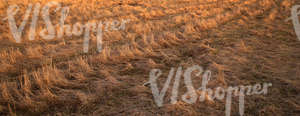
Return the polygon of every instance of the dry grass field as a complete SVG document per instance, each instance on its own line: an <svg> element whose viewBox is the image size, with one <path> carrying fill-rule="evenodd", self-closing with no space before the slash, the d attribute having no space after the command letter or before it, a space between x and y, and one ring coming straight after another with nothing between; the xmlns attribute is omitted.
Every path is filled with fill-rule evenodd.
<svg viewBox="0 0 300 116"><path fill-rule="evenodd" d="M297 0L52 0L70 8L70 13L65 22L66 24L85 23L89 21L106 21L130 19L124 30L103 32L103 48L101 53L97 52L96 35L91 33L89 52L83 53L83 36L67 36L46 40L37 35L34 40L28 40L31 18L25 28L21 43L16 43L9 28L8 21L3 19L7 17L7 10L10 5L17 5L21 8L15 16L18 26L22 21L29 3L39 3L43 6L51 0L1 0L0 5L0 115L123 115L135 115L139 116L162 115L194 116L205 115L225 115L225 101L199 102L191 105L181 101L173 105L169 101L171 89L166 92L164 107L158 107L154 101L151 89L147 86L143 86L149 79L149 71L155 68L162 69L167 74L171 67L188 67L196 64L212 71L212 76L217 79L210 82L209 87L221 86L225 87L237 85L249 85L257 83L269 82L273 84L267 95L253 95L245 98L245 115L262 115L295 116L300 114L300 43L296 35L291 21L283 21L291 15L290 10L293 5L297 4ZM238 98L234 98L231 111L232 115L239 115ZM50 9L51 21L56 25L61 15ZM46 27L41 17L38 21L37 32ZM200 86L200 79L193 78L194 86ZM167 78L160 77L160 88ZM181 95L185 92L186 88L182 86L179 93Z"/></svg>

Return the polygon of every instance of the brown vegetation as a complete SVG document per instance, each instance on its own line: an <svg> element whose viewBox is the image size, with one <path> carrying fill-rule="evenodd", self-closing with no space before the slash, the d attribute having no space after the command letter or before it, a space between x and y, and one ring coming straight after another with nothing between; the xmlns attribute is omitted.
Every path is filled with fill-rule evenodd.
<svg viewBox="0 0 300 116"><path fill-rule="evenodd" d="M105 32L103 36L103 50L100 54L96 50L96 37L92 36L91 47L89 53L83 53L82 49L83 37L72 36L62 39L44 40L38 36L32 41L28 40L27 34L23 35L22 43L16 43L11 34L7 21L0 21L0 115L69 115L73 114L94 115L195 115L224 115L224 101L216 101L212 103L205 103L187 104L181 101L174 105L169 104L170 94L167 94L164 107L158 108L154 102L151 89L142 85L149 80L148 74L151 69L156 68L162 69L165 73L172 67L182 66L186 67L197 64L212 71L213 77L218 78L208 86L219 86L246 85L256 83L271 82L273 86L268 94L246 97L245 115L295 115L300 114L300 44L294 32L292 23L283 22L290 14L290 9L292 5L296 4L296 0L55 0L71 8L70 15L65 23L73 24L90 20L99 20L104 21L130 19L125 30ZM22 17L29 3L37 3L46 4L49 0L0 0L0 19L7 17L6 10L9 5L16 4L20 6L21 10L16 17ZM238 115L238 103L235 99L232 110L233 115ZM193 77L195 86L199 86L200 80ZM39 20L39 27L44 28L44 22ZM53 21L57 21L59 17L55 15L51 17ZM180 96L184 92L185 88L181 86ZM22 18L17 18L20 25ZM29 31L28 24L24 30ZM161 79L162 83L166 79Z"/></svg>

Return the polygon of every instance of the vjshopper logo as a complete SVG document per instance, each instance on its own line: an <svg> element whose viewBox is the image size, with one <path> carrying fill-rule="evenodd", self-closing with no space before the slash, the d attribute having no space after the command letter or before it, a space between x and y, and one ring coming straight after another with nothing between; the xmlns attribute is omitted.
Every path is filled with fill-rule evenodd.
<svg viewBox="0 0 300 116"><path fill-rule="evenodd" d="M20 8L16 5L11 5L7 10L7 18L4 18L4 20L8 20L10 30L16 42L19 43L21 42L22 34L32 12L32 17L28 36L29 40L34 40L36 35L36 29L38 25L37 21L38 22L40 14L47 28L40 30L39 34L43 39L48 40L54 39L55 37L59 39L64 37L65 33L69 37L73 35L78 36L84 36L83 46L83 50L86 54L89 48L90 36L91 33L96 33L97 43L97 48L100 53L102 49L102 39L103 31L112 31L125 30L126 24L130 21L129 19L118 21L117 20L104 22L100 21L94 22L96 21L89 21L83 25L79 22L75 23L73 26L69 24L65 24L65 20L67 19L70 10L69 7L63 7L60 3L52 1L48 3L42 7L40 3L36 3L35 5L29 4L25 13L23 20L18 28L17 26L15 16L18 12ZM55 13L60 11L60 15L59 24L54 25L50 18L50 8L56 6Z"/></svg>
<svg viewBox="0 0 300 116"><path fill-rule="evenodd" d="M300 24L299 20L300 10L298 10L300 7L300 5L296 5L294 6L293 6L291 10L291 14L292 16L291 17L286 19L286 22L292 20L293 25L297 36L300 41Z"/></svg>
<svg viewBox="0 0 300 116"><path fill-rule="evenodd" d="M251 85L244 86L242 85L233 87L229 86L228 88L216 87L215 89L207 88L208 83L211 79L211 71L207 70L205 72L201 66L196 65L186 69L184 72L182 67L178 67L176 73L174 82L172 90L171 104L176 104L178 95L179 84L181 80L182 74L184 78L184 84L186 85L187 91L181 98L185 103L192 104L196 102L198 98L197 91L201 91L199 97L199 101L212 100L216 99L218 100L222 100L226 99L226 103L225 110L226 116L230 116L231 110L232 96L239 96L239 112L241 116L245 114L244 113L245 95L258 95L262 94L266 95L268 92L268 88L272 86L272 83L267 83ZM163 105L164 97L170 85L171 81L174 76L175 72L175 68L171 68L166 81L161 91L159 91L157 83L157 79L162 75L162 71L159 69L154 69L150 71L149 78L149 82L145 83L144 85L150 84L154 99L157 106L162 107ZM202 77L202 86L197 89L194 88L193 83L191 79L192 72L197 71L196 76Z"/></svg>

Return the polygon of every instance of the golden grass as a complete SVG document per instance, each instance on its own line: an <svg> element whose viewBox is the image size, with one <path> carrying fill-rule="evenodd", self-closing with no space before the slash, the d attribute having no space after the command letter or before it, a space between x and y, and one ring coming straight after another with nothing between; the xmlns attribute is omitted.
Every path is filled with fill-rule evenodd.
<svg viewBox="0 0 300 116"><path fill-rule="evenodd" d="M0 115L70 115L74 114L91 115L115 115L119 114L154 115L158 114L165 115L169 114L178 115L206 115L217 114L224 115L224 102L217 102L199 103L192 105L188 105L180 101L174 106L168 104L163 108L159 109L155 106L150 89L140 86L148 80L148 73L153 68L168 70L172 67L183 66L185 67L198 64L212 71L217 80L208 85L212 87L264 82L272 82L274 87L268 96L254 96L246 100L246 115L268 115L275 114L279 115L296 114L299 110L300 99L297 94L300 90L299 80L300 58L299 53L300 45L296 38L291 23L287 24L282 21L289 16L290 8L297 0L87 0L54 0L70 8L70 15L65 23L72 24L79 22L83 24L93 20L106 21L131 19L124 30L103 32L103 49L101 53L97 53L96 35L91 34L90 51L83 54L83 36L65 36L61 39L45 40L38 36L32 41L28 40L28 32L22 34L22 43L16 43L9 29L7 21L0 21ZM29 3L39 3L44 6L49 0L0 0L0 19L5 18L8 5L19 4L21 11L15 16L19 25ZM37 33L45 27L44 22L39 19ZM52 21L57 24L60 14L50 16ZM194 78L195 86L199 86L200 81ZM184 92L185 88L181 85L180 91ZM29 24L24 29L29 32ZM231 112L239 112L237 108ZM168 101L168 94L165 101ZM237 105L235 101L232 105Z"/></svg>

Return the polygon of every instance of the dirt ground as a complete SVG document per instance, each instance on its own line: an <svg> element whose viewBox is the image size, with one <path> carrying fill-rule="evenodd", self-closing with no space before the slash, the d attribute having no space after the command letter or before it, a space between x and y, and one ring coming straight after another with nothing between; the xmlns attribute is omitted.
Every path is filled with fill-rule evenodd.
<svg viewBox="0 0 300 116"><path fill-rule="evenodd" d="M16 43L10 30L8 21L4 20L7 16L7 10L10 5L17 5L21 8L15 16L17 24L20 25L29 4L41 3L41 7L50 1L44 0L1 0L0 6L0 115L106 115L131 115L142 116L161 115L165 116L174 115L183 116L225 115L225 100L216 100L212 102L197 102L193 104L188 104L181 100L175 104L170 104L171 87L167 90L163 107L158 107L155 103L152 92L150 87L143 84L149 81L149 72L153 69L161 69L164 74L158 80L158 87L162 88L171 67L182 67L186 68L195 65L201 66L205 69L211 71L213 80L209 82L209 87L213 88L220 86L225 88L230 86L251 85L258 83L273 83L266 95L253 95L245 97L245 116L255 116L259 115L264 116L274 115L279 116L295 116L300 115L300 42L296 36L292 21L284 22L291 14L291 7L300 3L295 0L52 0L70 8L70 14L64 23L74 25L77 21L83 24L89 21L109 21L130 19L123 30L114 30L103 32L103 48L101 52L97 51L96 34L91 34L91 41L88 53L83 53L83 36L68 36L46 40L36 34L35 40L28 40L31 18L25 28L21 43ZM239 104L238 97L234 97L232 102L231 115L239 115ZM56 25L60 17L60 13L55 13L54 9L50 9L51 20ZM182 80L179 90L179 98L187 91ZM39 18L37 32L46 27L41 17ZM195 87L201 86L201 78L192 78Z"/></svg>

